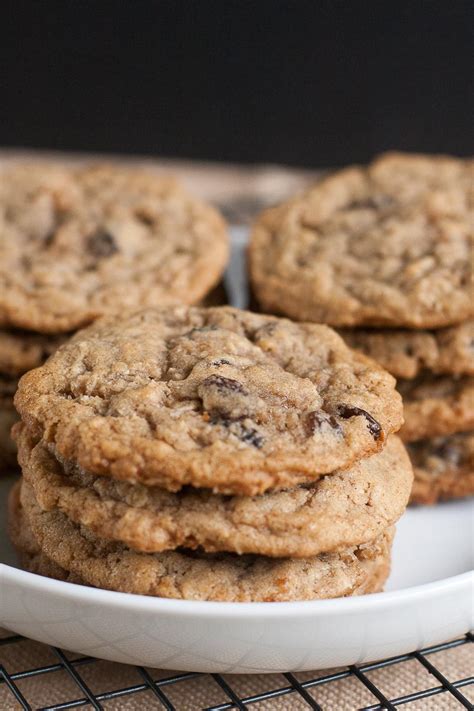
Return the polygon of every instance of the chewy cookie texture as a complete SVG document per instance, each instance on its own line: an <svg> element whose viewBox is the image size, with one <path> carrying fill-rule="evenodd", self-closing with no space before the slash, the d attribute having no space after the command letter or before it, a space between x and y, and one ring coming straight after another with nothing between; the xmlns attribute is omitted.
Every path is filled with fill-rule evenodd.
<svg viewBox="0 0 474 711"><path fill-rule="evenodd" d="M453 325L472 317L472 295L470 291L470 258L472 227L472 188L474 177L474 162L445 157L396 154L383 155L365 168L353 167L338 172L322 180L306 193L264 213L257 221L252 234L249 251L250 277L257 300L264 311L284 314L293 318L325 323L336 326L382 326L420 328L436 328Z"/></svg>
<svg viewBox="0 0 474 711"><path fill-rule="evenodd" d="M23 481L21 489L21 506L28 525L45 561L40 561L35 557L34 564L42 574L45 564L50 561L64 572L61 577L73 576L90 585L123 592L187 599L246 602L253 601L257 602L313 599L353 595L380 590L388 574L391 541L394 532L390 529L371 544L311 558L294 559L286 558L267 558L263 556L239 556L231 553L209 554L182 550L153 554L138 553L122 545L97 538L86 529L75 525L59 511L45 512L39 507L28 485ZM22 512L17 509L13 513L13 520Z"/></svg>
<svg viewBox="0 0 474 711"><path fill-rule="evenodd" d="M439 499L447 499L461 497L474 494L474 434L469 432L442 437L438 437L411 443L408 448L415 472L415 479L412 494L412 502L417 503L434 503Z"/></svg>
<svg viewBox="0 0 474 711"><path fill-rule="evenodd" d="M402 439L409 444L408 449L413 464L415 477L411 501L420 504L434 504L439 500L456 498L474 495L474 469L473 446L474 410L474 390L472 372L474 360L473 339L462 348L466 357L456 360L455 353L451 352L452 362L451 375L446 370L441 376L436 368L434 372L425 368L412 371L414 377L410 379L406 377L398 381L398 388L403 397L405 422L399 433ZM364 347L367 341L365 336L357 342L358 348L375 356L372 339L369 347ZM380 361L393 372L398 369L382 357ZM472 328L471 324L466 324L465 333ZM355 343L351 335L349 342ZM417 338L414 332L413 341Z"/></svg>
<svg viewBox="0 0 474 711"><path fill-rule="evenodd" d="M411 380L428 371L436 375L474 375L474 321L470 320L456 326L431 331L400 329L341 329L340 334L351 347L359 349L377 361L397 378Z"/></svg>
<svg viewBox="0 0 474 711"><path fill-rule="evenodd" d="M168 306L101 319L61 346L42 367L22 377L15 401L23 422L14 428L24 478L11 495L10 531L24 565L38 573L113 590L177 598L222 601L274 601L328 598L381 590L389 571L393 527L405 508L412 485L412 468L402 442L392 434L402 425L402 401L395 389L395 380L372 360L348 348L336 333L326 326L299 323L225 307L215 308Z"/></svg>
<svg viewBox="0 0 474 711"><path fill-rule="evenodd" d="M402 438L406 441L416 441L431 437L443 436L470 430L474 427L474 378L466 376L455 377L451 376L434 376L426 374L418 379L399 381L398 387L404 401L405 422L401 431Z"/></svg>
<svg viewBox="0 0 474 711"><path fill-rule="evenodd" d="M25 424L59 456L75 462L88 472L178 491L183 486L207 487L224 494L259 494L271 488L289 487L348 466L363 457L381 450L389 434L399 429L402 421L401 397L395 391L395 380L374 362L348 348L329 327L300 323L228 308L177 307L152 309L101 321L76 335L53 355L44 366L23 376L14 402Z"/></svg>
<svg viewBox="0 0 474 711"><path fill-rule="evenodd" d="M42 509L48 511L58 509L76 524L85 526L96 536L118 541L140 552L156 552L183 547L191 549L201 548L208 552L227 551L258 554L275 557L305 557L370 542L398 519L406 507L412 484L412 471L405 449L397 437L391 437L383 451L360 461L347 471L334 473L319 479L315 483L253 497L213 495L210 490L187 488L175 493L162 489L119 481L86 473L78 467L60 463L42 444L35 444L24 427L19 427L16 434L19 445L19 458L24 476Z"/></svg>
<svg viewBox="0 0 474 711"><path fill-rule="evenodd" d="M148 303L193 303L209 298L218 302L222 299L221 279L228 257L228 240L224 221L212 208L192 198L175 181L138 170L102 165L74 168L48 163L37 165L18 164L0 171L0 379L10 381L39 366L77 329L105 314ZM8 399L0 392L0 469L14 465L15 453L7 432L14 418L12 398Z"/></svg>
<svg viewBox="0 0 474 711"><path fill-rule="evenodd" d="M214 209L190 197L184 189L172 179L159 177L147 172L111 166L95 166L73 169L52 165L15 167L0 174L0 325L54 334L75 330L105 313L154 304L178 302L197 303L219 282L228 258L228 238L223 220Z"/></svg>
<svg viewBox="0 0 474 711"><path fill-rule="evenodd" d="M458 444L471 436L474 425L474 393L472 379L474 368L474 345L472 283L472 246L474 161L448 157L391 153L378 158L365 168L348 168L323 179L308 192L264 213L254 226L249 252L249 265L253 290L262 310L344 327L339 332L350 346L373 358L397 378L405 407L405 423L399 434L409 445L415 467L414 503L432 503L439 499L474 494L472 461L461 455L462 467L453 461L452 452L466 449ZM449 457L433 454L440 450L440 437L456 443Z"/></svg>

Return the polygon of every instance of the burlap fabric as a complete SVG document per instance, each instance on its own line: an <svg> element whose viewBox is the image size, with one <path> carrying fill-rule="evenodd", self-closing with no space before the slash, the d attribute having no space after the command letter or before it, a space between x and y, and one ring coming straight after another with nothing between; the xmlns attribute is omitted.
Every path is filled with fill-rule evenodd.
<svg viewBox="0 0 474 711"><path fill-rule="evenodd" d="M54 667L51 671L27 678L17 678L14 683L33 709L49 707L84 698L84 694L65 668L56 669L60 665L58 657L49 647L29 640L23 640L1 646L1 637L5 638L10 634L4 631L0 635L0 710L11 711L21 708L1 678L2 665L10 676L41 667ZM388 667L366 672L367 677L389 700L440 686L439 681L427 671L417 659L411 658ZM229 703L229 698L214 678L209 675L196 675L162 687L163 693L178 711L192 711ZM324 711L352 711L378 704L377 699L355 675L311 687L307 692ZM97 660L73 665L92 693L97 696L109 691L144 685L144 676L134 667ZM431 654L427 657L448 680L455 681L469 677L474 671L474 644L467 642L454 648ZM283 674L267 675L235 675L224 677L240 699L245 699L266 691L291 686ZM151 691L146 690L100 702L103 708L112 711L138 711L166 708ZM448 691L409 703L406 708L412 711L453 711L464 708ZM259 702L248 706L263 711L297 710L310 708L309 704L295 691L286 695ZM334 671L343 673L346 669L296 673L294 677L300 682L325 676ZM174 676L175 671L148 669L149 678L154 681ZM459 689L470 702L474 704L474 677L472 683ZM72 660L80 659L79 655L67 653L66 658Z"/></svg>

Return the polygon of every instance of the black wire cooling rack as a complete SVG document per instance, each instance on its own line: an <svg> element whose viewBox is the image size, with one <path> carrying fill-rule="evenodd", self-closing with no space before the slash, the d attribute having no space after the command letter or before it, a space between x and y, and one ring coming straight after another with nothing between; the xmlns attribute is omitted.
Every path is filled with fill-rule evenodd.
<svg viewBox="0 0 474 711"><path fill-rule="evenodd" d="M294 707L296 700L313 709L325 711L330 707L318 702L318 688L349 678L356 679L373 697L376 703L363 707L360 711L394 710L399 707L440 695L446 703L440 705L439 709L458 707L473 710L474 706L463 693L462 689L474 684L474 676L450 681L429 658L438 652L472 644L474 640L474 633L468 633L465 637L408 654L398 656L374 663L348 667L337 672L300 681L291 673L282 674L287 683L279 688L269 688L252 696L243 697L237 693L231 677L225 678L219 674L180 673L156 679L144 667L134 667L141 682L102 693L93 693L81 674L81 669L100 662L92 657L69 658L61 649L49 648L58 661L49 665L8 673L6 665L0 665L0 691L4 684L10 692L12 704L0 708L36 709L46 711L84 707L101 710L107 702L148 692L147 700L140 703L139 709L164 709L180 711L166 694L169 688L200 677L212 679L222 693L224 702L211 706L195 706L206 711L224 711L228 709L247 709L258 703L288 697L288 710ZM383 668L391 668L414 659L432 676L434 685L396 698L388 698L366 673ZM35 707L18 687L22 680L51 675L58 672L65 672L77 691L76 695L51 706ZM11 650L26 639L16 634L0 639L1 651ZM119 703L113 708L121 708Z"/></svg>

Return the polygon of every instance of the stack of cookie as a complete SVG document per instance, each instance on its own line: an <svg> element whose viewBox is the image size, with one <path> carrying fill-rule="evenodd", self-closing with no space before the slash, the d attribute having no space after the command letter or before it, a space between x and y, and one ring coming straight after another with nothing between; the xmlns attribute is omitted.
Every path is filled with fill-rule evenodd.
<svg viewBox="0 0 474 711"><path fill-rule="evenodd" d="M22 377L15 401L23 422L15 427L23 478L12 493L10 504L10 532L25 567L39 573L113 590L186 599L245 601L299 600L353 595L381 590L388 573L394 525L406 507L412 482L412 468L402 442L393 435L402 423L402 404L393 377L373 361L346 346L341 338L327 326L302 324L234 309L179 306L141 311L102 319L74 336L41 367Z"/></svg>
<svg viewBox="0 0 474 711"><path fill-rule="evenodd" d="M474 494L474 402L473 301L470 289L473 211L474 162L445 157L387 154L365 168L348 168L323 180L306 194L263 214L254 229L250 249L250 266L253 290L263 310L342 327L341 333L348 343L380 361L398 379L405 406L405 424L400 434L407 443L415 467L414 502L428 503L444 498Z"/></svg>
<svg viewBox="0 0 474 711"><path fill-rule="evenodd" d="M459 325L433 331L411 331L405 330L372 332L367 330L351 331L343 334L349 344L375 358L398 379L398 388L404 400L405 423L399 434L406 443L414 466L415 478L411 499L413 503L433 504L438 500L474 495L474 326L471 320Z"/></svg>
<svg viewBox="0 0 474 711"><path fill-rule="evenodd" d="M91 322L100 315L142 305L182 302L197 303L219 282L228 259L228 239L223 221L213 209L192 199L173 181L139 171L107 166L96 166L72 169L52 164L16 165L0 173L0 470L14 463L16 453L8 432L15 418L13 398L18 376L43 362L68 334Z"/></svg>

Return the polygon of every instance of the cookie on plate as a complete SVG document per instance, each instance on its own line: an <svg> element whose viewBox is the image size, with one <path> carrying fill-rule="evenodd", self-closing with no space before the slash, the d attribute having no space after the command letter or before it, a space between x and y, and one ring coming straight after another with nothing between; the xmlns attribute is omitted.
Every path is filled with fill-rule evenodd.
<svg viewBox="0 0 474 711"><path fill-rule="evenodd" d="M220 280L228 259L228 239L224 221L213 208L194 199L173 180L142 171L117 166L65 167L55 164L19 165L0 172L0 326L55 334L75 330L111 311L119 313L125 308L177 302L195 303L203 299Z"/></svg>
<svg viewBox="0 0 474 711"><path fill-rule="evenodd" d="M182 306L147 310L102 320L74 336L41 367L22 377L15 401L22 418L33 435L43 439L55 454L91 473L176 490L187 484L221 493L252 495L313 480L381 450L388 435L401 427L402 406L393 377L368 358L348 348L336 333L325 326L292 322L230 308L202 308Z"/></svg>
<svg viewBox="0 0 474 711"><path fill-rule="evenodd" d="M414 466L415 476L411 499L412 503L431 504L439 500L456 498L474 495L474 432L468 432L411 443L407 446Z"/></svg>
<svg viewBox="0 0 474 711"><path fill-rule="evenodd" d="M10 507L15 529L15 517L24 515L42 554L67 574L74 575L86 584L110 590L155 596L195 600L233 601L237 602L306 600L356 595L380 590L390 570L390 548L394 532L392 527L370 544L316 557L297 559L256 556L239 556L231 553L211 554L185 550L151 554L135 552L118 543L106 542L97 538L84 527L75 526L64 514L57 511L44 512L38 505L29 484L23 482L21 488L21 510L15 505L15 492ZM42 562L35 558L36 573L41 571Z"/></svg>
<svg viewBox="0 0 474 711"><path fill-rule="evenodd" d="M412 379L427 371L435 374L474 375L474 321L470 320L455 326L431 331L380 329L343 329L339 332L348 345L361 351L373 358L397 378Z"/></svg>
<svg viewBox="0 0 474 711"><path fill-rule="evenodd" d="M77 466L62 464L40 443L35 444L26 429L20 426L16 433L24 479L30 484L41 508L48 511L58 509L76 524L85 525L95 536L124 543L127 547L144 552L157 552L184 547L190 549L200 548L208 552L221 551L258 554L275 557L308 557L370 542L395 523L405 510L411 490L413 476L409 458L400 440L391 436L382 451L353 465L349 470L325 476L314 483L283 491L268 493L254 497L217 495L210 491L187 488L178 493L87 474Z"/></svg>
<svg viewBox="0 0 474 711"><path fill-rule="evenodd" d="M429 329L457 324L473 316L473 304L470 288L470 260L472 233L472 187L474 179L474 161L445 157L390 153L382 156L365 168L351 167L326 177L306 193L262 214L253 229L249 250L249 263L252 286L262 310L295 318L338 326L392 326Z"/></svg>
<svg viewBox="0 0 474 711"><path fill-rule="evenodd" d="M446 376L434 376L428 373L413 380L400 380L397 387L403 398L404 404L405 423L400 431L400 435L404 441L408 442L466 431L474 428L474 378L466 376L457 378Z"/></svg>

